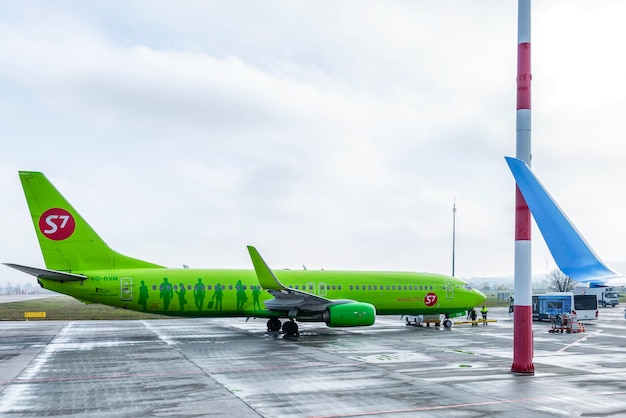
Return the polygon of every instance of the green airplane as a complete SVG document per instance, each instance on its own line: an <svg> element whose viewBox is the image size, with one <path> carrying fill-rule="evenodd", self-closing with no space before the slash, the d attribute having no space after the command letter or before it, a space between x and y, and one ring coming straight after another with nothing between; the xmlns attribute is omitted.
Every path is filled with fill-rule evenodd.
<svg viewBox="0 0 626 418"><path fill-rule="evenodd" d="M443 326L452 326L450 318L462 315L468 310L483 303L486 297L463 280L438 274L403 272L283 270L273 272L253 246L247 246L254 270L242 270L169 268L123 255L111 249L41 172L18 172L21 181L45 263L45 269L5 263L10 267L35 276L42 287L87 302L171 316L192 317L224 317L267 318L268 331L282 331L287 335L298 335L298 322L324 322L331 327L372 326L377 315L445 315Z"/></svg>

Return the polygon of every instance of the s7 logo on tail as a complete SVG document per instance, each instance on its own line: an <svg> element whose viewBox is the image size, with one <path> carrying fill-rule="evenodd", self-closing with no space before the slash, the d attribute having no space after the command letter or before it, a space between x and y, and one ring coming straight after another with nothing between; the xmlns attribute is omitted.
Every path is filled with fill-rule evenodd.
<svg viewBox="0 0 626 418"><path fill-rule="evenodd" d="M52 240L64 240L71 236L75 229L75 221L72 215L66 210L59 208L53 208L44 212L39 219L39 228L43 235Z"/></svg>

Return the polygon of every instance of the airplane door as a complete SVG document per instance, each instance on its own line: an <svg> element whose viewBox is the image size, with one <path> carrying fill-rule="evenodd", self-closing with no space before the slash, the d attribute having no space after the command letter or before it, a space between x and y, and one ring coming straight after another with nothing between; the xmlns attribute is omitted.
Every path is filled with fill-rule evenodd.
<svg viewBox="0 0 626 418"><path fill-rule="evenodd" d="M131 301L132 299L132 277L121 277L120 280L120 297L122 301Z"/></svg>
<svg viewBox="0 0 626 418"><path fill-rule="evenodd" d="M321 282L319 283L318 284L318 295L321 296L326 296L327 286L325 282Z"/></svg>
<svg viewBox="0 0 626 418"><path fill-rule="evenodd" d="M448 281L446 281L446 297L447 299L451 299L454 298L454 285L452 282Z"/></svg>

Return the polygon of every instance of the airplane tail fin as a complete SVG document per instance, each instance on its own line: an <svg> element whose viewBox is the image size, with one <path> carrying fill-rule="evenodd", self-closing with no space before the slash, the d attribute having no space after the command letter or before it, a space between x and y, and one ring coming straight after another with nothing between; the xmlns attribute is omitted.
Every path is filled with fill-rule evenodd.
<svg viewBox="0 0 626 418"><path fill-rule="evenodd" d="M605 280L623 276L617 273L607 266L596 254L544 187L524 161L510 157L505 157L506 161L529 208L555 261L562 272L574 280L581 282L604 282Z"/></svg>
<svg viewBox="0 0 626 418"><path fill-rule="evenodd" d="M45 263L48 269L65 272L99 269L132 268L157 268L161 266L122 255L111 249L48 180L43 173L20 171L19 175Z"/></svg>

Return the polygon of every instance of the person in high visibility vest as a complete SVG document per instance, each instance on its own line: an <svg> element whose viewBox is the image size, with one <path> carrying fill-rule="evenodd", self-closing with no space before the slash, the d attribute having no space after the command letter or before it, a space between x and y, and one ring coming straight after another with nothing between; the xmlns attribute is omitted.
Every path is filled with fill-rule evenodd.
<svg viewBox="0 0 626 418"><path fill-rule="evenodd" d="M482 307L480 311L482 315L483 323L483 325L487 326L487 318L488 308L484 305L482 305Z"/></svg>
<svg viewBox="0 0 626 418"><path fill-rule="evenodd" d="M477 314L475 309L473 307L470 312L470 317L472 321L472 326L477 326L476 317L477 319Z"/></svg>

